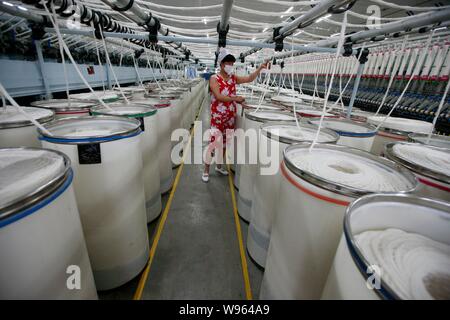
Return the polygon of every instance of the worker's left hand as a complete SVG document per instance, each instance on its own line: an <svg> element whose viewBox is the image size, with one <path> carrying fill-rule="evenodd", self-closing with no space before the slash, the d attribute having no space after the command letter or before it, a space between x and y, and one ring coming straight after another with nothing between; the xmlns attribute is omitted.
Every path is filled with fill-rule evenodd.
<svg viewBox="0 0 450 320"><path fill-rule="evenodd" d="M269 63L271 62L268 61L264 62L262 65L261 63L260 69L270 69L271 64Z"/></svg>

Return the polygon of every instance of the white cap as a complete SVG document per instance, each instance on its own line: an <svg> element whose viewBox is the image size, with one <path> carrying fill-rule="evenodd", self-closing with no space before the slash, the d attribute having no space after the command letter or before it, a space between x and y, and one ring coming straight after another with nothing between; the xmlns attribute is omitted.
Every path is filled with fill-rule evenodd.
<svg viewBox="0 0 450 320"><path fill-rule="evenodd" d="M219 51L218 60L217 58L217 62L220 66L220 64L225 57L229 55L231 55L234 59L235 60L236 60L234 56L225 48L221 47Z"/></svg>

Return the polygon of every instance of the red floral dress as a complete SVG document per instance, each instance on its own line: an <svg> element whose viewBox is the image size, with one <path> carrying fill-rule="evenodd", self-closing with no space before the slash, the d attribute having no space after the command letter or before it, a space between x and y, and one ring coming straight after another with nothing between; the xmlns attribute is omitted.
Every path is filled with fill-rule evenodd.
<svg viewBox="0 0 450 320"><path fill-rule="evenodd" d="M211 128L211 142L214 142L216 137L222 136L223 146L225 147L227 140L226 134L227 130L234 130L235 128L236 107L235 102L222 102L216 99L213 93L211 91L211 120L210 124ZM223 79L221 75L215 75L219 85L219 89L221 94L227 96L236 96L236 79L235 75L231 75L231 77L227 80Z"/></svg>

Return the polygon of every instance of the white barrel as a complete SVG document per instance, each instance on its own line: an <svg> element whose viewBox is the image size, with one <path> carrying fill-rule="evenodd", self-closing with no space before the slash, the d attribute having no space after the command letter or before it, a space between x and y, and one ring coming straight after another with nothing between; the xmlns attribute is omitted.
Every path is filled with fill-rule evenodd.
<svg viewBox="0 0 450 320"><path fill-rule="evenodd" d="M72 185L73 174L68 157L62 153L50 150L34 148L13 148L0 150L0 299L97 299L97 293Z"/></svg>
<svg viewBox="0 0 450 320"><path fill-rule="evenodd" d="M402 142L388 143L385 148L385 156L390 159L412 171L415 175L420 184L416 191L419 196L441 199L450 202L450 149L437 147L421 144Z"/></svg>
<svg viewBox="0 0 450 320"><path fill-rule="evenodd" d="M21 147L40 147L41 143L38 139L38 134L36 128L30 120L29 120L13 106L0 107L0 148ZM41 108L29 107L21 107L28 115L42 124L50 121L54 119L54 112L50 110L46 110Z"/></svg>
<svg viewBox="0 0 450 320"><path fill-rule="evenodd" d="M445 300L450 299L450 232L450 203L411 196L399 195L381 195L375 194L360 198L350 205L345 215L344 230L321 299L357 300L396 299L414 300L434 299Z"/></svg>
<svg viewBox="0 0 450 320"><path fill-rule="evenodd" d="M381 155L384 149L386 143L399 141L407 141L409 133L430 133L433 127L432 123L424 121L405 118L389 117L383 124L378 131L373 144L371 152L376 155ZM372 116L367 119L368 123L378 126L384 120L385 116Z"/></svg>
<svg viewBox="0 0 450 320"><path fill-rule="evenodd" d="M181 101L181 93L177 92L168 92L164 92L156 94L149 94L145 97L160 99L165 100L169 100L171 105L170 111L171 123L171 128L170 139L171 149L181 141L172 141L171 136L173 132L177 129L182 128L182 121L181 123L183 108ZM178 167L179 163L172 162L172 160L170 160L172 164L172 168Z"/></svg>
<svg viewBox="0 0 450 320"><path fill-rule="evenodd" d="M450 136L445 136L436 134L432 134L429 138L429 134L419 133L410 133L408 136L408 141L418 143L434 146L444 148L450 149Z"/></svg>
<svg viewBox="0 0 450 320"><path fill-rule="evenodd" d="M147 222L153 221L160 215L162 208L160 188L160 177L158 153L159 152L158 145L157 109L149 104L145 105L134 102L129 104L119 103L113 103L108 106L113 110L107 109L101 106L91 109L92 115L111 115L122 116L139 120L142 132L141 137L141 149L143 160L143 174L147 216Z"/></svg>
<svg viewBox="0 0 450 320"><path fill-rule="evenodd" d="M238 145L243 146L243 150L238 150L238 161L244 160L245 164L239 165L239 190L237 203L239 216L245 221L249 222L251 218L251 208L252 204L254 179L256 175L258 150L258 141L255 146L252 141L249 146L249 149L245 148L245 142L238 143ZM295 116L291 113L279 111L251 111L245 113L244 128L245 132L251 136L258 138L261 125L268 122L295 122ZM254 161L254 163L249 162Z"/></svg>
<svg viewBox="0 0 450 320"><path fill-rule="evenodd" d="M55 120L71 117L75 117L88 116L91 108L97 105L98 101L97 102L92 100L88 101L81 101L73 100L61 99L52 99L48 100L44 100L32 102L31 105L36 107L43 108L51 110L55 113Z"/></svg>
<svg viewBox="0 0 450 320"><path fill-rule="evenodd" d="M100 98L103 102L107 103L111 102L115 102L124 97L119 93L113 90L97 90L93 93L91 92L74 94L70 94L70 98L75 100L84 101L98 101ZM128 97L126 98L131 98L131 94L129 93L124 92L124 94Z"/></svg>
<svg viewBox="0 0 450 320"><path fill-rule="evenodd" d="M338 133L340 137L337 143L339 145L343 145L370 152L373 143L376 135L376 127L372 125L365 123L361 123L349 120L343 119L324 119L322 122L322 126L329 129L333 130ZM310 124L311 123L318 126L320 122L319 118L318 119L310 120Z"/></svg>
<svg viewBox="0 0 450 320"><path fill-rule="evenodd" d="M268 123L261 126L259 141L259 155L257 169L257 173L254 180L253 197L251 209L251 219L248 231L247 242L248 253L257 264L264 268L270 240L270 235L278 200L281 177L279 169L279 164L282 159L284 149L291 144L313 141L317 133L317 127L306 123L300 123L300 128L294 123ZM322 129L318 138L318 143L330 143L334 144L339 138L338 134L328 129ZM272 172L261 172L265 169L272 168L276 165L276 171L273 175ZM273 159L268 155L278 155L278 160L274 163L272 162L277 159Z"/></svg>
<svg viewBox="0 0 450 320"><path fill-rule="evenodd" d="M122 285L136 276L144 268L149 256L149 244L147 231L142 157L140 142L140 122L134 119L102 116L65 119L53 122L45 126L54 136L46 136L41 132L44 147L59 150L70 157L74 173L74 188L95 280L98 290L108 290Z"/></svg>
<svg viewBox="0 0 450 320"><path fill-rule="evenodd" d="M237 103L236 106L236 116L235 129L244 129L244 123L245 111L249 111L249 112L257 110L260 111L282 111L282 108L279 106L267 104L259 104L259 101L255 100L249 100L242 103L243 104ZM235 172L233 183L236 188L239 189L240 170L239 165L237 162L237 156L238 152L243 152L244 148L243 141L242 139L238 139L234 135L234 149L233 153L227 153L232 158L231 165L232 170Z"/></svg>
<svg viewBox="0 0 450 320"><path fill-rule="evenodd" d="M273 223L270 243L266 263L266 267L260 293L260 299L316 299L320 298L342 231L342 222L345 210L349 203L360 196L371 193L404 193L413 191L417 185L415 178L409 171L388 160L357 149L329 144L318 144L311 150L309 143L288 146L284 152L284 160L281 165L282 180L280 186L276 217Z"/></svg>
<svg viewBox="0 0 450 320"><path fill-rule="evenodd" d="M173 180L171 153L171 108L172 106L170 101L168 100L153 98L146 98L144 101L151 104L153 106L158 109L157 118L158 123L157 127L158 143L158 157L160 176L160 193L163 194L168 192L172 188Z"/></svg>

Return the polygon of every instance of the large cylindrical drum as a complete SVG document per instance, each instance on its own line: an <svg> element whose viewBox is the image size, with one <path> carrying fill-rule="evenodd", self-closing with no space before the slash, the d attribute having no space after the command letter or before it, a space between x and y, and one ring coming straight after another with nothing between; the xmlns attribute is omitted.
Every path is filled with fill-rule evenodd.
<svg viewBox="0 0 450 320"><path fill-rule="evenodd" d="M385 145L390 142L403 141L407 141L409 133L430 133L433 127L432 123L424 121L405 118L398 118L390 117L383 123L385 116L372 116L367 118L367 122L376 126L382 123L382 124L378 131L372 146L371 153L376 155L380 155L383 153Z"/></svg>
<svg viewBox="0 0 450 320"><path fill-rule="evenodd" d="M60 151L68 155L72 162L74 173L74 188L95 280L98 290L106 290L118 287L135 277L144 268L149 256L149 247L146 218L144 184L142 175L143 167L140 140L140 121L119 117L98 116L66 119L60 120L47 124L46 127L54 136L47 136L41 132L44 147Z"/></svg>
<svg viewBox="0 0 450 320"><path fill-rule="evenodd" d="M296 123L268 123L261 126L259 141L259 153L257 171L254 182L251 212L251 219L248 232L247 241L247 245L248 253L257 264L264 268L270 240L270 236L272 225L278 202L278 195L281 177L279 167L284 149L291 144L305 142L310 142L315 139L317 132L317 126L304 123L300 123L298 128ZM339 139L339 135L333 131L323 128L318 137L317 143L330 143L334 144Z"/></svg>
<svg viewBox="0 0 450 320"><path fill-rule="evenodd" d="M97 293L72 185L73 174L69 158L62 153L46 149L28 148L0 149L0 299L97 299Z"/></svg>
<svg viewBox="0 0 450 320"><path fill-rule="evenodd" d="M295 122L295 116L291 113L279 111L250 111L245 113L244 127L245 135L238 136L238 146L243 146L243 150L238 150L238 156L237 154L238 163L244 163L239 166L239 190L237 203L239 216L245 221L249 222L251 218L251 208L252 204L254 179L256 175L258 156L258 145L259 131L262 124L269 122ZM250 139L248 143L244 142L239 142L239 139L243 140L247 135Z"/></svg>
<svg viewBox="0 0 450 320"><path fill-rule="evenodd" d="M346 207L356 198L369 193L404 193L411 192L418 186L415 178L409 171L391 161L360 150L342 146L327 144L317 144L312 149L310 144L305 143L287 147L284 152L284 160L281 165L282 179L279 192L278 206L273 224L265 271L260 294L261 299L320 299L342 232L342 223Z"/></svg>
<svg viewBox="0 0 450 320"><path fill-rule="evenodd" d="M75 117L88 116L91 108L97 105L99 101L88 100L90 101L79 101L72 99L70 101L66 99L53 99L49 100L44 100L32 102L31 105L37 107L43 108L51 110L55 113L55 119L59 119L71 117Z"/></svg>
<svg viewBox="0 0 450 320"><path fill-rule="evenodd" d="M109 105L110 109L103 107L97 107L90 110L93 115L114 115L137 119L140 123L140 127L142 132L141 137L141 148L143 160L143 174L147 216L147 223L155 220L160 214L162 209L160 187L160 177L158 153L158 144L157 109L150 105L139 104L134 102L130 104L114 103Z"/></svg>
<svg viewBox="0 0 450 320"><path fill-rule="evenodd" d="M236 116L235 129L244 129L244 123L245 111L249 111L249 112L257 110L260 111L280 111L282 110L280 106L265 104L260 104L259 101L249 100L241 104L239 103L236 104ZM239 138L239 141L235 135L234 138L234 144L233 153L229 152L228 155L232 160L231 163L231 167L235 174L233 181L234 186L239 189L240 170L239 165L237 159L237 154L244 151L244 140Z"/></svg>
<svg viewBox="0 0 450 320"><path fill-rule="evenodd" d="M408 141L411 142L419 143L428 145L433 146L450 149L450 136L446 136L434 134L429 135L429 134L414 133L410 133L408 136Z"/></svg>
<svg viewBox="0 0 450 320"><path fill-rule="evenodd" d="M168 192L172 188L173 180L171 153L171 102L168 100L152 98L147 98L143 101L147 101L158 110L157 115L157 119L158 123L157 127L158 133L158 157L160 176L160 193L163 194Z"/></svg>
<svg viewBox="0 0 450 320"><path fill-rule="evenodd" d="M385 156L390 159L412 171L416 176L420 184L416 191L419 196L441 199L450 202L450 149L430 146L421 144L402 142L395 143L390 143L385 146Z"/></svg>
<svg viewBox="0 0 450 320"><path fill-rule="evenodd" d="M381 195L376 194L359 198L348 207L344 221L344 230L321 299L343 300L354 300L358 299L371 300L385 299L426 300L431 299L450 300L450 224L450 203L418 197L401 195Z"/></svg>
<svg viewBox="0 0 450 320"><path fill-rule="evenodd" d="M0 108L0 148L19 147L40 147L41 143L38 138L38 134L36 128L28 118L27 118L14 107L12 106L7 106ZM21 107L23 111L40 123L42 124L50 121L54 119L54 111L31 107Z"/></svg>
<svg viewBox="0 0 450 320"><path fill-rule="evenodd" d="M354 121L342 119L324 119L322 122L322 126L329 129L333 130L338 133L340 137L337 143L338 145L342 145L370 152L374 140L376 135L376 127L372 125L365 123L359 123ZM310 120L310 124L311 123L318 126L320 122L319 118L314 120Z"/></svg>

